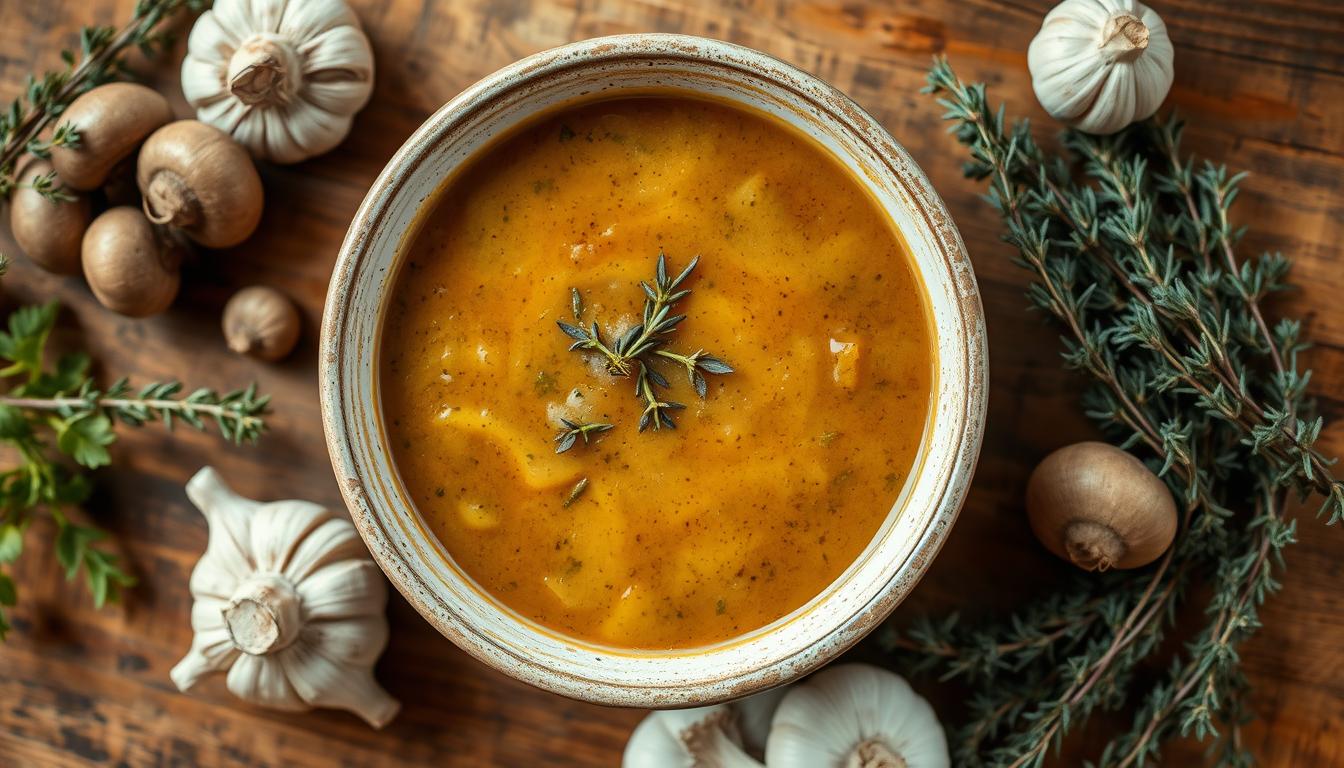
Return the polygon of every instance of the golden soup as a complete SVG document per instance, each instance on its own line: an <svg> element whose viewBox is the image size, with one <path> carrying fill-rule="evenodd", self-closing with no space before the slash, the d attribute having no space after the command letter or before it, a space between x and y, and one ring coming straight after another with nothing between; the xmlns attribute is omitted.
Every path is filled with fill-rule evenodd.
<svg viewBox="0 0 1344 768"><path fill-rule="evenodd" d="M925 430L933 376L932 339L922 290L893 225L866 191L819 145L775 119L724 104L668 94L582 103L547 114L489 147L444 186L407 247L383 333L381 401L395 462L415 505L459 566L500 603L548 627L589 641L629 648L681 648L714 643L762 627L801 606L831 583L865 549L903 489ZM656 402L679 402L674 428L637 430L647 402L636 394L637 362L627 378L609 374L601 353L575 349L556 321L589 328L596 320L607 348L639 321L660 250L666 254L670 279L700 256L672 313L686 315L659 347L685 356L702 349L734 368L730 374L701 372L708 389L700 399L682 362L658 356L652 365L671 387L650 386ZM565 420L613 426L556 454ZM582 292L582 321L573 319L572 288Z"/></svg>

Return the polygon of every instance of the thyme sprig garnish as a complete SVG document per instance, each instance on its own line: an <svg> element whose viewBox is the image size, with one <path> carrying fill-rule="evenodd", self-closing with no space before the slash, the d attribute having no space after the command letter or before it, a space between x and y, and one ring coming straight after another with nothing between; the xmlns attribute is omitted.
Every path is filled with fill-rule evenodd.
<svg viewBox="0 0 1344 768"><path fill-rule="evenodd" d="M641 321L618 335L610 345L605 341L598 323L594 320L589 328L583 328L584 302L578 289L571 289L571 311L577 325L557 320L559 329L574 340L569 349L590 352L602 356L607 373L617 376L635 376L635 395L645 403L638 428L642 433L648 426L676 428L670 412L686 408L684 404L662 398L656 389L671 389L671 383L653 364L659 360L670 361L685 369L688 381L700 398L707 397L708 387L704 374L725 375L735 370L726 362L701 350L688 354L680 354L665 348L668 338L685 318L685 314L672 314L673 308L690 294L690 290L682 287L700 261L697 255L676 277L670 276L664 252L659 252L653 283L643 281L639 284L645 296Z"/></svg>
<svg viewBox="0 0 1344 768"><path fill-rule="evenodd" d="M1162 740L1175 734L1215 740L1211 753L1220 765L1243 765L1244 679L1235 648L1259 626L1258 607L1279 587L1274 575L1296 528L1283 514L1290 493L1320 493L1330 523L1344 516L1344 487L1330 476L1328 460L1313 448L1323 424L1303 395L1310 373L1299 368L1300 325L1289 318L1270 325L1260 304L1266 295L1287 288L1288 261L1277 253L1244 260L1235 250L1242 233L1228 215L1242 176L1207 163L1200 169L1180 152L1181 122L1148 121L1109 139L1069 131L1062 142L1070 157L1052 157L1035 142L1025 120L1011 124L987 103L984 85L964 85L941 59L929 74L929 85L971 155L966 174L990 182L987 198L1004 220L1006 238L1031 276L1028 298L1064 328L1064 362L1094 379L1083 406L1114 441L1144 457L1162 475L1186 509L1176 544L1158 564L1136 572L1082 576L1003 621L971 627L954 616L883 634L884 645L946 678L962 678L974 688L967 719L951 736L959 765L1040 766L1067 734L1097 710L1135 704L1134 724L1101 749L1098 766L1134 766L1157 758ZM1158 651L1192 584L1209 583L1208 623L1172 658L1165 680L1137 691L1135 670Z"/></svg>
<svg viewBox="0 0 1344 768"><path fill-rule="evenodd" d="M209 0L139 0L133 10L131 20L119 29L107 25L81 28L79 53L67 50L60 53L66 69L45 73L41 78L30 76L22 94L0 113L0 198L16 187L15 174L19 159L26 153L46 159L54 146L78 146L79 134L69 123L57 125L48 139L41 138L42 131L56 120L74 99L87 90L126 74L122 54L134 47L150 57L171 44L170 36L160 28L163 22L181 9L200 10L210 5ZM70 194L57 184L54 173L36 176L31 183L34 190L59 202Z"/></svg>
<svg viewBox="0 0 1344 768"><path fill-rule="evenodd" d="M555 453L559 454L567 451L573 447L580 437L586 445L592 435L599 434L614 428L612 424L596 422L592 423L579 423L561 417L562 422L566 429L558 434L555 439L556 444Z"/></svg>
<svg viewBox="0 0 1344 768"><path fill-rule="evenodd" d="M90 362L86 354L65 354L48 366L45 349L59 310L55 302L40 306L22 307L10 316L6 330L0 331L0 379L8 388L0 397L0 443L13 449L19 460L16 466L0 470L0 639L9 628L3 609L16 603L15 584L5 569L22 555L24 534L38 515L47 514L57 527L56 555L70 580L82 571L97 607L118 597L119 589L135 583L111 551L96 545L107 536L101 530L72 521L67 510L86 501L92 485L80 468L94 469L111 463L110 445L116 441L116 422L135 428L157 419L170 429L178 421L203 430L212 422L223 436L235 442L253 442L263 433L269 398L258 395L254 386L221 395L203 388L183 396L180 382L154 382L133 393L124 378L105 390L96 387L89 373Z"/></svg>

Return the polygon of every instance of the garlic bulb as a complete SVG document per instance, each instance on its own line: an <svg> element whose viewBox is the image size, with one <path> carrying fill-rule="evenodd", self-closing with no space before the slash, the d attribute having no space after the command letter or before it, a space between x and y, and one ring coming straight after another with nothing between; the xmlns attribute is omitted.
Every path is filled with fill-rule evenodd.
<svg viewBox="0 0 1344 768"><path fill-rule="evenodd" d="M927 701L915 694L905 680L890 672L864 664L848 664L825 669L787 692L775 713L766 751L766 764L772 768L944 768L950 764L944 732Z"/></svg>
<svg viewBox="0 0 1344 768"><path fill-rule="evenodd" d="M764 754L766 737L774 711L784 694L784 688L779 688L732 703L684 710L655 711L648 715L633 732L624 752L622 768L761 768L761 764L748 753Z"/></svg>
<svg viewBox="0 0 1344 768"><path fill-rule="evenodd" d="M388 640L385 582L351 523L310 502L296 500L261 503L240 497L227 487L211 467L201 469L187 485L187 495L208 519L209 545L191 575L193 643L189 652L169 673L179 690L188 691L207 675L227 670L226 686L235 695L254 704L286 711L305 711L315 706L338 708L353 712L377 728L393 719L400 705L373 680L372 667Z"/></svg>
<svg viewBox="0 0 1344 768"><path fill-rule="evenodd" d="M354 114L368 102L373 84L374 65L371 48L356 16L343 0L219 0L197 20L190 34L181 77L185 97L197 111L197 118L231 134L255 156L279 163L294 163L333 149L349 132Z"/></svg>
<svg viewBox="0 0 1344 768"><path fill-rule="evenodd" d="M1162 19L1151 9L1136 0L1065 0L1050 11L1029 47L1028 62L1037 99L1051 116L1090 134L1110 134L1154 114L1166 96L1173 82L1173 47Z"/></svg>

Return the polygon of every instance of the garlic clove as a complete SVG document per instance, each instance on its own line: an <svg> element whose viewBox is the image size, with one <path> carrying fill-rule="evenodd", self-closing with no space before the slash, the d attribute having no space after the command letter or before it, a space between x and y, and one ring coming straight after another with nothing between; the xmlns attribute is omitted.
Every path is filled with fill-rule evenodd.
<svg viewBox="0 0 1344 768"><path fill-rule="evenodd" d="M301 698L290 683L290 678L281 664L273 663L269 657L240 654L229 670L226 679L226 688L240 699L262 706L283 711L303 712L311 709L311 705Z"/></svg>
<svg viewBox="0 0 1344 768"><path fill-rule="evenodd" d="M342 519L332 518L310 532L288 558L283 569L283 574L292 581L298 583L308 578L313 572L332 563L365 557L367 550L354 527Z"/></svg>
<svg viewBox="0 0 1344 768"><path fill-rule="evenodd" d="M184 95L190 102L193 97L218 90L219 83L211 85L208 79L221 77L217 71L226 66L233 52L242 42L242 38L234 31L235 27L228 23L227 16L230 10L225 3L208 13L202 14L193 25L187 37L187 45L191 53L184 62L184 66L196 64L212 65L209 70L201 70L202 77L189 82L183 78ZM194 93L187 90L194 89Z"/></svg>
<svg viewBox="0 0 1344 768"><path fill-rule="evenodd" d="M332 29L298 48L303 57L302 67L308 98L326 111L341 114L352 114L365 106L372 95L368 85L373 79L373 56L367 37L355 26L343 26ZM327 90L325 101L314 97L313 91L325 87L338 86L337 90ZM340 101L330 101L331 96L340 96Z"/></svg>
<svg viewBox="0 0 1344 768"><path fill-rule="evenodd" d="M275 29L279 24L278 11L270 2L250 2L245 0L241 2L234 1L213 3L210 10L200 16L192 28L193 35L205 19L210 18L214 23L215 29L207 30L212 34L203 41L215 45L226 43L229 51L237 49L254 28L267 29ZM191 35L188 39L190 49Z"/></svg>
<svg viewBox="0 0 1344 768"><path fill-rule="evenodd" d="M215 110L227 112L226 108L238 108L234 121L239 119L244 108L241 103L229 98L229 93L210 81L219 70L228 65L225 59L208 59L196 56L189 56L183 62L181 77L184 98L190 103L196 105L202 120L218 126L227 131L224 123L217 121ZM216 48L208 48L213 52L217 52Z"/></svg>
<svg viewBox="0 0 1344 768"><path fill-rule="evenodd" d="M221 621L217 628L196 630L190 651L170 672L170 678L180 691L187 691L194 687L203 677L227 670L237 659L241 652L234 647L227 631Z"/></svg>
<svg viewBox="0 0 1344 768"><path fill-rule="evenodd" d="M766 763L772 768L885 768L892 765L907 768L946 768L950 763L944 732L928 702L914 693L904 679L888 671L865 664L848 664L827 668L789 690L777 709L767 744Z"/></svg>
<svg viewBox="0 0 1344 768"><path fill-rule="evenodd" d="M385 608L387 597L386 585L381 573L370 560L349 560L325 567L315 572L298 584L297 588L304 605L306 620L326 620L377 614L381 614Z"/></svg>
<svg viewBox="0 0 1344 768"><path fill-rule="evenodd" d="M638 725L628 741L623 755L622 768L762 768L761 764L747 755L741 746L735 713L730 706L721 704L707 707L652 712Z"/></svg>
<svg viewBox="0 0 1344 768"><path fill-rule="evenodd" d="M377 615L334 620L312 621L304 627L300 640L310 647L321 647L323 655L337 662L359 665L372 665L386 646L389 634L387 622Z"/></svg>
<svg viewBox="0 0 1344 768"><path fill-rule="evenodd" d="M258 509L252 520L249 547L256 571L284 572L288 562L296 550L306 542L308 536L331 518L331 513L321 506L310 502L291 500L270 503Z"/></svg>
<svg viewBox="0 0 1344 768"><path fill-rule="evenodd" d="M201 470L188 485L188 495L204 513L209 525L209 535L206 552L193 570L189 583L192 593L227 600L248 573L253 570L251 557L245 546L250 539L247 500L239 498L221 484L213 471ZM231 497L237 501L226 501Z"/></svg>
<svg viewBox="0 0 1344 768"><path fill-rule="evenodd" d="M280 157L279 153L302 152L310 156L327 152L339 144L348 133L353 116L338 116L317 107L305 99L290 105L283 114L268 115L268 128L267 141L271 151ZM303 136L301 141L295 134L295 125L302 126ZM276 130L283 131L284 142L277 141Z"/></svg>
<svg viewBox="0 0 1344 768"><path fill-rule="evenodd" d="M370 667L337 663L309 644L297 644L279 656L280 665L298 697L308 704L314 706L342 709L355 713L375 728L380 728L392 719L400 709L399 703L383 690L372 677Z"/></svg>
<svg viewBox="0 0 1344 768"><path fill-rule="evenodd" d="M291 2L285 5L283 18L277 22L274 28L281 34L291 39L307 41L317 38L329 30L340 27L359 27L359 20L344 0L305 0L301 2Z"/></svg>
<svg viewBox="0 0 1344 768"><path fill-rule="evenodd" d="M788 690L788 686L781 686L734 702L730 705L737 714L738 727L742 737L742 742L749 752L758 755L764 754L774 715L780 703Z"/></svg>

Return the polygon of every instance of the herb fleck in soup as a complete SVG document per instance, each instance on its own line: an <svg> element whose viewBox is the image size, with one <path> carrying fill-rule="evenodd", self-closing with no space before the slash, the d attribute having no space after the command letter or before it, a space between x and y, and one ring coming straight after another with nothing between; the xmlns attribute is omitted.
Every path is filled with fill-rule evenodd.
<svg viewBox="0 0 1344 768"><path fill-rule="evenodd" d="M719 102L662 95L582 103L549 113L489 147L444 186L404 254L380 350L382 408L396 464L412 500L459 566L503 605L550 628L587 640L627 648L684 648L725 640L764 626L808 602L846 569L871 541L905 486L922 440L933 383L932 338L922 288L889 218L840 163L810 139L772 118ZM662 356L653 365L670 387L650 383L656 400L686 405L669 413L677 428L637 430L648 403L636 394L639 364L626 376L611 375L602 352L572 349L557 320L589 330L595 320L608 348L640 319L660 251L672 276L700 256L674 312L686 315L657 347L685 356L702 349L732 368L732 373L705 371L703 400L680 362ZM578 426L612 424L582 432L559 454L556 438ZM574 320L573 288L582 295L581 321Z"/></svg>

